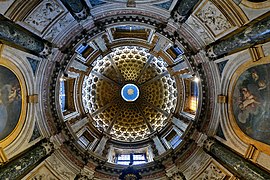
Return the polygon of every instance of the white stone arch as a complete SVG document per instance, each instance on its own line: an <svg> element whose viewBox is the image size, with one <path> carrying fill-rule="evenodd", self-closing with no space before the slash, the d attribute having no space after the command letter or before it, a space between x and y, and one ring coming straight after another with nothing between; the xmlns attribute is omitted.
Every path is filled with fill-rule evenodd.
<svg viewBox="0 0 270 180"><path fill-rule="evenodd" d="M25 81L27 95L25 98L30 95L37 94L36 88L35 77L34 77L30 63L27 61L26 57L30 57L34 56L29 54L8 46L3 46L3 50L1 53L1 57L6 59L8 60L16 66L20 71ZM4 150L8 159L18 154L31 146L29 143L30 138L31 138L35 123L35 121L36 105L33 103L27 103L27 108L25 120L24 124L21 130L18 135Z"/></svg>
<svg viewBox="0 0 270 180"><path fill-rule="evenodd" d="M249 54L248 50L245 50L227 57L229 60L224 68L223 72L221 79L220 90L220 94L225 94L228 98L228 94L233 92L232 91L233 87L231 84L231 79L236 70L240 67L246 62L251 60L250 54ZM248 149L248 144L245 143L239 138L234 130L234 128L230 122L228 111L229 111L228 104L229 103L222 103L224 104L220 104L220 117L221 127L223 131L224 135L226 139L223 143L227 145L238 152L242 154L245 154L247 147Z"/></svg>
<svg viewBox="0 0 270 180"><path fill-rule="evenodd" d="M43 103L37 103L37 109L36 118L37 116L39 126L41 131L39 132L45 137L49 137L53 134L50 133L50 129L46 120L45 113L46 108L50 108L49 107L45 107L45 103L44 103L46 97L47 99L49 98L44 96L44 93L47 94L49 93L49 85L50 87L49 81L51 77L47 74L49 73L51 68L54 66L54 62L49 61L45 59L44 60L40 62L39 69L39 70L36 75L37 77L36 83L40 85L38 86L37 87L37 91L39 95L38 100L38 101ZM44 84L47 83L49 84Z"/></svg>

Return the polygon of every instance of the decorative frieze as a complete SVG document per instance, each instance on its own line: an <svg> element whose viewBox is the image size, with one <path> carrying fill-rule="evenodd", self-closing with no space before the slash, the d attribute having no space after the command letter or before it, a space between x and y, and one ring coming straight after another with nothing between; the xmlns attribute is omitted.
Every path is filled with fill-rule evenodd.
<svg viewBox="0 0 270 180"><path fill-rule="evenodd" d="M46 1L42 1L25 19L24 22L41 33L43 33L46 28L62 13L64 12L64 11L63 7L59 5L56 1L52 0L44 0Z"/></svg>
<svg viewBox="0 0 270 180"><path fill-rule="evenodd" d="M211 162L203 172L203 173L199 175L196 179L199 180L211 179L218 180L223 180L226 176L226 175L217 165L212 162Z"/></svg>
<svg viewBox="0 0 270 180"><path fill-rule="evenodd" d="M63 163L64 162L62 162L57 158L55 154L53 154L47 159L46 160L46 161L51 168L56 172L58 172L56 173L64 179L69 180L70 180L74 179L75 175L75 174L70 171Z"/></svg>
<svg viewBox="0 0 270 180"><path fill-rule="evenodd" d="M68 26L69 25L74 21L74 18L69 14L71 13L67 13L67 14L63 16L53 25L51 27L47 32L45 36L43 37L49 41L53 41L54 39L58 37L59 33L66 29Z"/></svg>
<svg viewBox="0 0 270 180"><path fill-rule="evenodd" d="M204 167L207 163L208 161L209 163L210 156L205 153L200 153L196 158L196 159L183 173L187 179L190 179L202 169L202 167Z"/></svg>
<svg viewBox="0 0 270 180"><path fill-rule="evenodd" d="M232 25L219 9L210 1L206 1L203 6L199 8L199 9L195 14L195 16L199 18L202 23L207 27L208 27L215 37L218 36L233 27L232 26Z"/></svg>
<svg viewBox="0 0 270 180"><path fill-rule="evenodd" d="M186 22L194 32L198 34L198 38L201 38L204 42L206 45L211 43L215 41L214 40L206 29L202 26L202 22L200 22L197 18L192 15L191 15Z"/></svg>
<svg viewBox="0 0 270 180"><path fill-rule="evenodd" d="M32 173L35 175L31 176L30 175L31 180L41 180L45 179L54 180L58 180L58 177L52 173L48 167L47 168L46 164L41 165L35 172Z"/></svg>

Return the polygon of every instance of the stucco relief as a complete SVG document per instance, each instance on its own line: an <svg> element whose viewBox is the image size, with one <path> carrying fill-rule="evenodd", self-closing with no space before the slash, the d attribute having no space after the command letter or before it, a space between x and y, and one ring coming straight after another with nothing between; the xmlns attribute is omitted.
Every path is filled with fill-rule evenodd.
<svg viewBox="0 0 270 180"><path fill-rule="evenodd" d="M176 173L171 176L173 177L169 177L172 179L170 180L183 180L183 175L179 172Z"/></svg>
<svg viewBox="0 0 270 180"><path fill-rule="evenodd" d="M52 168L55 171L63 178L68 180L69 179L74 179L75 175L66 168L55 155L53 155L49 157L47 163L48 161L48 163Z"/></svg>
<svg viewBox="0 0 270 180"><path fill-rule="evenodd" d="M43 1L37 6L35 10L34 10L25 18L24 22L28 24L32 27L39 31L41 33L43 32L45 28L61 14L64 10L57 2L49 0L44 0L46 1Z"/></svg>
<svg viewBox="0 0 270 180"><path fill-rule="evenodd" d="M213 163L211 163L203 172L200 176L195 179L199 180L203 180L207 179L216 180L221 180L225 178L226 176L226 174L220 170L218 166L217 166Z"/></svg>
<svg viewBox="0 0 270 180"><path fill-rule="evenodd" d="M210 35L208 33L198 21L197 19L196 19L191 15L186 22L198 35L205 43L207 45L213 42L215 41L210 37Z"/></svg>
<svg viewBox="0 0 270 180"><path fill-rule="evenodd" d="M53 172L49 172L51 171L44 165L43 165L35 172L36 174L32 177L29 179L34 180L45 180L43 179L52 180L59 180L56 176L51 173Z"/></svg>
<svg viewBox="0 0 270 180"><path fill-rule="evenodd" d="M32 179L31 177L31 180L45 180L43 179L52 180L59 180L56 178L51 174L42 173L40 174L35 175Z"/></svg>
<svg viewBox="0 0 270 180"><path fill-rule="evenodd" d="M215 36L217 36L231 28L232 26L230 22L228 20L222 13L211 1L207 1L204 5L205 6L201 7L199 11L195 14L211 31Z"/></svg>
<svg viewBox="0 0 270 180"><path fill-rule="evenodd" d="M74 21L74 18L68 13L62 17L53 25L45 36L45 40L46 39L50 41L51 41L55 38L56 38L58 34L62 31L73 21Z"/></svg>
<svg viewBox="0 0 270 180"><path fill-rule="evenodd" d="M208 155L205 153L201 153L196 159L194 163L190 166L183 172L184 176L188 179L192 178L194 175L195 174L203 167L204 167L207 162L209 162L208 160L210 159L209 155Z"/></svg>

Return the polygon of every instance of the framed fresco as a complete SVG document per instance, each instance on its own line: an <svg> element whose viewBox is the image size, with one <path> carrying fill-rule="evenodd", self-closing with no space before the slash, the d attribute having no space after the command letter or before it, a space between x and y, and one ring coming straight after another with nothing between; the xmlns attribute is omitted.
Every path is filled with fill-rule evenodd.
<svg viewBox="0 0 270 180"><path fill-rule="evenodd" d="M4 148L9 144L17 137L23 126L26 116L26 91L24 78L18 68L8 60L1 58L0 61L0 147Z"/></svg>
<svg viewBox="0 0 270 180"><path fill-rule="evenodd" d="M267 0L242 0L241 3L242 4L247 7L254 9L265 9L270 7L270 2Z"/></svg>
<svg viewBox="0 0 270 180"><path fill-rule="evenodd" d="M230 122L237 135L248 144L252 144L262 146L266 152L270 153L269 147L270 145L270 70L270 62L269 57L261 60L257 62L248 62L239 67L234 74L231 81L232 86L232 90L229 94L229 110Z"/></svg>

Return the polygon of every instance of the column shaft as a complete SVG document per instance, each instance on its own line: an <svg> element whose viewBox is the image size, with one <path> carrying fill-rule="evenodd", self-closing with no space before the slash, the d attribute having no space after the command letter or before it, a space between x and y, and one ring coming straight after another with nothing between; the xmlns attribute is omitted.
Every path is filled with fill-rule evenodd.
<svg viewBox="0 0 270 180"><path fill-rule="evenodd" d="M185 20L189 17L192 12L193 9L199 1L200 0L182 0L178 1L179 3L175 6L175 10L174 19L180 22L186 21Z"/></svg>
<svg viewBox="0 0 270 180"><path fill-rule="evenodd" d="M83 20L87 18L87 17L90 13L89 14L89 9L87 5L84 1L85 0L61 0L61 1L66 7L74 17L75 19L79 20Z"/></svg>
<svg viewBox="0 0 270 180"><path fill-rule="evenodd" d="M0 179L6 180L7 179L13 180L14 179L20 179L33 169L43 160L48 156L52 149L51 145L47 143L40 143L36 145L35 146L35 147L29 149L24 153L18 157L13 160L2 166L0 166Z"/></svg>
<svg viewBox="0 0 270 180"><path fill-rule="evenodd" d="M78 70L79 71L85 72L86 73L89 67L80 62L75 59L71 62L71 65L69 66L73 67L73 68Z"/></svg>
<svg viewBox="0 0 270 180"><path fill-rule="evenodd" d="M229 54L233 52L237 52L253 46L264 41L268 41L270 38L270 16L269 16L252 25L238 33L224 40L218 41L210 45L210 46L207 50L208 56L211 57L217 57Z"/></svg>
<svg viewBox="0 0 270 180"><path fill-rule="evenodd" d="M73 130L73 132L77 133L80 129L86 125L89 121L87 117L85 117L79 120L75 123L71 125L71 127Z"/></svg>
<svg viewBox="0 0 270 180"><path fill-rule="evenodd" d="M42 55L46 56L46 55L50 54L50 49L47 44L50 44L44 40L31 32L20 26L9 20L2 15L0 13L0 41L12 47L37 55Z"/></svg>
<svg viewBox="0 0 270 180"><path fill-rule="evenodd" d="M158 150L158 154L160 155L165 152L166 152L166 150L158 137L157 136L153 138L153 140L157 150Z"/></svg>
<svg viewBox="0 0 270 180"><path fill-rule="evenodd" d="M181 120L174 117L173 117L172 121L175 126L176 126L183 131L185 131L188 126L188 124Z"/></svg>
<svg viewBox="0 0 270 180"><path fill-rule="evenodd" d="M101 155L102 155L102 153L105 147L106 143L108 139L108 137L104 136L103 136L98 145L96 149L95 148L95 153L97 153Z"/></svg>
<svg viewBox="0 0 270 180"><path fill-rule="evenodd" d="M235 153L230 150L217 142L215 142L209 146L211 147L209 148L208 148L210 155L219 162L230 170L233 174L237 176L241 179L255 180L259 180L270 179L270 174L267 172L261 169L247 160Z"/></svg>

